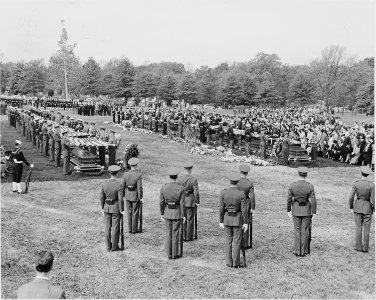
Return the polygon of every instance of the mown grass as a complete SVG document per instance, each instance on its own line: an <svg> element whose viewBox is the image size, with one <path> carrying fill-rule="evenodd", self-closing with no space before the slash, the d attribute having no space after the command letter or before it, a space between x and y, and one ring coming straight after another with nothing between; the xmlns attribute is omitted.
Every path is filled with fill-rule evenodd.
<svg viewBox="0 0 376 300"><path fill-rule="evenodd" d="M31 182L29 194L15 196L10 183L1 183L1 210L2 298L14 298L16 289L34 276L32 257L38 250L51 249L56 258L51 280L63 288L70 298L331 298L374 298L375 292L374 225L371 231L370 252L366 254L353 251L355 224L348 207L347 199L352 183L359 176L357 168L313 168L308 180L314 184L318 201L318 215L313 224L312 256L298 259L292 255L293 237L293 225L286 213L286 198L288 185L296 179L296 170L288 167L251 167L250 178L254 181L256 196L256 214L254 218L254 249L247 251L248 268L236 270L225 267L223 231L219 228L218 193L228 185L226 178L229 172L237 170L238 164L225 163L211 157L190 155L183 145L162 140L158 136L131 132L123 132L123 145L132 142L138 143L141 150L140 168L143 174L145 190L144 219L144 233L137 235L125 235L125 252L106 253L104 243L104 226L98 197L100 186L104 179L92 178L86 180L60 181L56 176L52 182ZM168 181L166 172L169 167L180 167L187 159L195 161L194 175L198 177L202 201L198 215L199 221L198 240L184 245L184 258L169 262L164 247L165 237L164 224L159 218L159 190L162 184ZM51 177L53 171L45 171Z"/></svg>

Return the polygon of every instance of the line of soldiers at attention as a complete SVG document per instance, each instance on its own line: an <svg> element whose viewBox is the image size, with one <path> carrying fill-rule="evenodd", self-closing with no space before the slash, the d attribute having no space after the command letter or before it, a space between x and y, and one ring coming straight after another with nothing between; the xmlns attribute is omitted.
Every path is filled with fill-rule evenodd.
<svg viewBox="0 0 376 300"><path fill-rule="evenodd" d="M55 168L63 167L63 173L66 177L71 174L70 163L71 150L73 146L69 141L68 132L66 129L61 130L61 125L74 131L81 132L91 137L95 137L111 144L118 144L119 142L115 136L115 131L111 130L108 134L103 127L97 130L93 121L89 126L88 122L68 116L64 116L60 112L54 113L53 111L49 112L33 109L29 111L15 108L8 108L9 120L10 125L17 128L22 135L39 151L41 155L48 157L50 162L55 162ZM116 159L116 151L115 147L109 147L109 152L110 164L114 164ZM103 155L102 164L104 160L105 151L99 151L100 159ZM91 151L96 153L98 147L91 147Z"/></svg>
<svg viewBox="0 0 376 300"><path fill-rule="evenodd" d="M197 178L192 175L193 163L188 162L183 165L184 174L179 176L180 170L172 169L167 172L171 181L163 185L160 191L160 205L161 219L166 223L166 250L168 259L176 259L183 256L183 242L191 241L197 238L197 212L197 208L200 204L200 198ZM245 262L241 265L240 251L252 248L252 218L255 212L255 196L253 182L247 178L250 169L249 165L239 165L239 173L229 175L229 187L222 190L219 196L219 211L220 227L224 229L225 237L225 252L226 266L237 268L246 267ZM124 174L120 183L117 179L117 175L121 168L116 165L110 166L111 178L102 185L100 196L105 222L106 244L108 251L117 251L123 249L119 245L119 235L123 225L120 221L124 212L124 200L126 204L128 219L128 233L139 233L139 219L143 219L139 209L142 208L143 198L142 176L137 167L140 159L132 158L128 161L132 167L131 171ZM293 255L303 257L310 254L312 220L316 217L317 209L317 202L313 185L306 180L309 170L305 167L298 167L298 179L289 186L287 196L287 216L293 219L294 231L294 240ZM356 250L367 252L369 247L369 233L372 216L375 206L373 183L367 180L367 176L373 171L364 165L360 170L363 177L354 183L349 200L351 212L354 212L356 225ZM364 247L362 241L362 230L364 226ZM357 199L354 204L355 194Z"/></svg>

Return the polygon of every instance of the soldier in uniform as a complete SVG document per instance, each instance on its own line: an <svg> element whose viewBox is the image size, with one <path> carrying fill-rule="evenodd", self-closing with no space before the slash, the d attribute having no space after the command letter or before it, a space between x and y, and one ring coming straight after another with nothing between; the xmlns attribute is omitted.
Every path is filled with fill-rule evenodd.
<svg viewBox="0 0 376 300"><path fill-rule="evenodd" d="M105 182L102 186L100 194L100 198L101 206L103 210L104 219L105 223L105 231L106 245L107 251L119 251L119 245L120 223L122 216L124 213L124 206L123 197L121 189L121 185L117 179L117 175L121 168L117 165L112 165L108 168L110 172L111 178Z"/></svg>
<svg viewBox="0 0 376 300"><path fill-rule="evenodd" d="M246 146L245 150L246 156L249 156L250 155L250 151L251 135L251 129L250 131L251 126L248 122L246 125L245 134L245 142Z"/></svg>
<svg viewBox="0 0 376 300"><path fill-rule="evenodd" d="M109 158L109 165L111 165L115 164L116 156L116 147L117 141L114 134L115 132L112 130L110 130L110 133L108 143L111 144L108 148Z"/></svg>
<svg viewBox="0 0 376 300"><path fill-rule="evenodd" d="M362 166L360 169L361 173L361 179L354 182L352 188L349 199L349 203L350 211L354 213L356 228L356 243L355 250L362 252L368 252L369 246L369 235L372 218L372 215L375 210L375 189L374 182L369 181L367 178L372 172L370 168L366 166ZM364 229L364 243L362 243L362 232ZM353 200L356 194L356 201Z"/></svg>
<svg viewBox="0 0 376 300"><path fill-rule="evenodd" d="M128 172L124 173L121 183L121 190L124 197L125 202L127 210L128 222L128 232L133 234L138 232L138 223L139 215L140 201L144 202L143 201L143 193L142 180L141 173L138 171L137 166L139 162L138 158L132 157L128 162L132 169Z"/></svg>
<svg viewBox="0 0 376 300"><path fill-rule="evenodd" d="M48 156L48 149L49 145L48 142L48 125L46 124L45 123L44 128L42 128L43 141L43 145L42 149L43 147L42 153L44 156Z"/></svg>
<svg viewBox="0 0 376 300"><path fill-rule="evenodd" d="M35 167L34 166L33 164L29 164L29 163L25 158L23 153L20 148L22 142L16 139L15 144L15 148L11 153L10 158L9 156L9 161L12 162L12 176L13 192L17 192L20 194L24 193L23 192L21 186L21 180L23 169L23 164L25 164L31 168Z"/></svg>
<svg viewBox="0 0 376 300"><path fill-rule="evenodd" d="M193 162L187 162L184 166L185 174L177 178L176 182L184 187L184 215L187 221L184 226L184 241L193 241L194 225L194 221L195 209L200 205L200 201L198 183L197 178L193 177L191 174L193 166Z"/></svg>
<svg viewBox="0 0 376 300"><path fill-rule="evenodd" d="M68 139L67 131L63 131L62 134L61 145L63 160L63 174L66 176L71 175L70 170L70 159L71 145L69 140Z"/></svg>
<svg viewBox="0 0 376 300"><path fill-rule="evenodd" d="M282 147L283 159L284 165L288 165L289 163L289 159L288 161L289 155L289 142L290 144L289 133L287 132L285 132L284 135L282 142Z"/></svg>
<svg viewBox="0 0 376 300"><path fill-rule="evenodd" d="M53 264L54 257L51 251L43 251L38 254L36 262L36 277L30 282L21 286L17 291L17 299L66 299L64 291L58 286L52 285L50 282L50 272L52 268Z"/></svg>
<svg viewBox="0 0 376 300"><path fill-rule="evenodd" d="M221 192L219 197L220 205L219 211L220 213L220 227L224 229L225 233L225 244L226 266L236 268L243 267L240 263L240 255L242 235L242 230L247 231L249 222L248 218L246 198L244 192L237 189L237 184L241 178L238 175L234 174L229 176L230 182L230 188L225 189Z"/></svg>
<svg viewBox="0 0 376 300"><path fill-rule="evenodd" d="M263 128L262 127L261 132L259 136L260 142L260 154L261 158L265 159L266 157L266 140L265 129Z"/></svg>
<svg viewBox="0 0 376 300"><path fill-rule="evenodd" d="M178 177L178 170L170 170L168 174L172 181L162 186L160 193L160 202L161 220L165 221L167 237L166 244L167 255L169 259L176 259L180 257L179 252L179 233L181 229L181 220L185 224L184 209L184 204L185 192L184 187L177 183L176 180Z"/></svg>
<svg viewBox="0 0 376 300"><path fill-rule="evenodd" d="M250 170L250 166L244 164L239 166L239 169L241 173L241 177L237 185L238 190L243 191L245 195L246 199L247 207L247 212L249 217L249 221L248 226L250 229L250 223L252 220L253 215L255 211L255 198L254 187L253 182L248 179L247 176ZM251 234L252 234L251 230L248 230L247 234L244 235L245 243L245 248L247 249L251 248L250 240L251 238Z"/></svg>
<svg viewBox="0 0 376 300"><path fill-rule="evenodd" d="M55 160L55 153L54 144L55 144L53 136L54 133L52 129L52 123L48 125L48 138L49 156L49 161L52 162Z"/></svg>
<svg viewBox="0 0 376 300"><path fill-rule="evenodd" d="M293 217L294 225L294 255L303 257L308 254L309 242L309 229L311 220L316 216L316 199L313 185L306 181L306 179L308 172L308 168L304 167L300 167L297 169L299 176L299 180L291 184L288 191L287 204L287 211L289 218Z"/></svg>
<svg viewBox="0 0 376 300"><path fill-rule="evenodd" d="M60 132L60 127L59 125L55 125L54 128L55 128L55 132L53 134L54 145L55 155L54 154L55 162L55 167L60 168L61 156L61 136L59 130Z"/></svg>

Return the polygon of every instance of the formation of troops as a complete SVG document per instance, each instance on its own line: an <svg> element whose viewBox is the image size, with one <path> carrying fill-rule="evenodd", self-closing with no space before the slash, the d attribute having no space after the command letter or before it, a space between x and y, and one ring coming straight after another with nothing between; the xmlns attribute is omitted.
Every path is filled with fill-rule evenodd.
<svg viewBox="0 0 376 300"><path fill-rule="evenodd" d="M183 242L189 242L197 239L197 211L201 201L198 179L191 174L194 166L192 162L185 162L182 170L172 169L166 174L170 180L161 187L159 196L160 218L165 222L166 234L166 254L169 259L177 259L183 256ZM144 187L142 183L142 174L138 167L140 160L132 157L127 163L132 167L119 181L118 175L121 167L112 164L109 168L111 178L103 183L100 190L100 201L105 223L105 244L108 251L124 250L123 219L126 214L129 234L142 233L142 217ZM225 262L227 267L236 268L246 267L244 250L252 248L252 219L255 213L256 203L253 183L248 177L250 170L249 165L240 165L238 172L229 174L228 179L228 186L219 193L219 225L224 231ZM60 134L59 128L61 124L77 131L97 132L96 128L80 120L41 110L22 111L14 109L9 111L10 125L16 124L22 134L45 155L56 161L56 149L60 147L65 162L64 152L70 149L66 130ZM297 170L297 180L290 185L287 191L287 216L293 219L294 231L293 255L303 257L310 254L311 232L312 224L317 212L317 203L314 186L306 180L310 169L300 166ZM205 132L227 126L236 130L243 130L251 135L257 133L259 138L274 133L267 125L273 110L269 110L270 116L255 109L254 113L263 115L267 120L251 123L251 113L248 117L230 116L194 112L181 112L174 110L148 112L149 118L158 117L167 122L190 122L199 128L206 121ZM361 177L353 184L349 198L349 209L353 213L356 226L355 251L369 252L369 234L372 217L375 208L374 183L367 179L372 172L368 164L360 167ZM61 289L48 283L48 278L53 262L53 254L47 251L40 254L36 267L37 275L32 282L21 287L18 291L18 297L30 298L32 294L39 298L64 298L65 294ZM359 126L355 129L341 125L338 119L331 120L326 113L318 114L319 118L310 121L309 116L317 114L316 108L299 111L286 109L287 119L289 113L303 115L308 119L308 126L304 127L310 131L310 126L317 128L321 126L334 126L334 131L352 130L365 136L373 133L373 127ZM20 193L19 184L23 164L33 166L25 158L20 147L22 142L17 140L10 158L13 164L13 190ZM277 134L287 145L291 140L291 128L283 127L283 121ZM124 119L145 118L146 111L124 110ZM316 129L322 134L316 144L319 148L324 131ZM56 148L57 134L61 137ZM49 143L51 134L54 143ZM243 251L243 262L240 256Z"/></svg>

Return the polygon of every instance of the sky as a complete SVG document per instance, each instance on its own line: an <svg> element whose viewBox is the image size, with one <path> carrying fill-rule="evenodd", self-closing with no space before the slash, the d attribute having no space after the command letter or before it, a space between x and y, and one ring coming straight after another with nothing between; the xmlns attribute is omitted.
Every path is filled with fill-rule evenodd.
<svg viewBox="0 0 376 300"><path fill-rule="evenodd" d="M320 0L133 0L28 0L0 0L0 53L5 61L26 61L43 58L47 62L50 56L58 50L57 44L61 31L61 20L64 19L70 43L76 43L75 52L84 63L90 56L102 63L112 58L126 56L136 65L155 62L169 61L182 63L193 69L203 65L214 67L223 62L245 62L254 58L257 53L261 52L278 55L283 63L292 65L307 64L312 60L319 57L324 48L331 45L339 45L346 48L346 53L359 59L374 56L375 48L375 2L371 0L366 1Z"/></svg>

